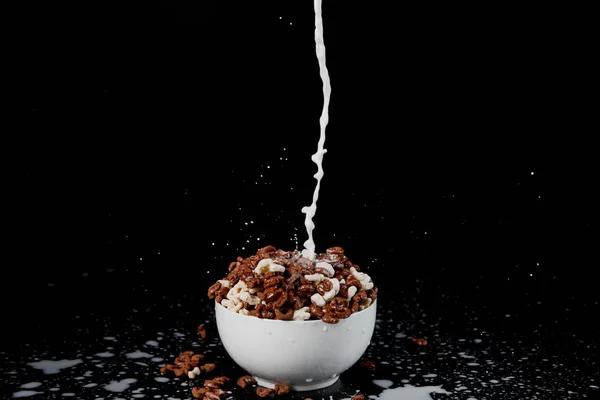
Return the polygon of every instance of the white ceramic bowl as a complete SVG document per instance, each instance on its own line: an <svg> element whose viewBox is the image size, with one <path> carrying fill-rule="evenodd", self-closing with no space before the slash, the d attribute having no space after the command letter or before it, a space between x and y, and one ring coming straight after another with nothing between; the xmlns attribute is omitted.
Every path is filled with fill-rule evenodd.
<svg viewBox="0 0 600 400"><path fill-rule="evenodd" d="M222 342L230 357L241 367L253 376L261 386L273 388L276 383L284 383L290 385L294 391L314 390L330 386L339 379L339 375L359 360L370 343L375 325L377 300L371 306L340 321L336 324L327 324L320 320L302 321L288 321L261 319L232 312L215 302L217 328Z"/></svg>

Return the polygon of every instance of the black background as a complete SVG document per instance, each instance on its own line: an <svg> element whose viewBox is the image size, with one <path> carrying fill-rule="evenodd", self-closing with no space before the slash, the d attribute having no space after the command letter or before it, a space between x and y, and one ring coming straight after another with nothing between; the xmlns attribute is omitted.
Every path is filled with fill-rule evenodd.
<svg viewBox="0 0 600 400"><path fill-rule="evenodd" d="M18 88L9 108L10 141L4 150L11 161L6 209L9 259L4 262L3 306L19 340L34 340L37 324L65 320L80 312L129 313L132 307L175 298L183 293L203 299L208 285L225 274L228 263L269 243L284 249L300 248L306 237L301 208L311 203L316 168L309 158L317 149L322 98L315 48L313 2L210 3L195 7L159 7L152 9L34 9L15 14L12 66L16 67L10 81ZM547 306L538 318L553 319L568 309L568 321L555 328L595 338L589 315L599 302L594 281L597 194L592 151L584 118L591 106L580 97L587 54L578 51L577 32L544 17L549 10L514 10L404 9L393 12L382 6L327 1L323 4L325 40L332 91L323 178L316 217L315 239L318 252L336 244L345 248L349 258L365 268L385 294L409 293L429 312L444 314L443 298L452 297L467 305L483 304L500 312L541 301Z"/></svg>

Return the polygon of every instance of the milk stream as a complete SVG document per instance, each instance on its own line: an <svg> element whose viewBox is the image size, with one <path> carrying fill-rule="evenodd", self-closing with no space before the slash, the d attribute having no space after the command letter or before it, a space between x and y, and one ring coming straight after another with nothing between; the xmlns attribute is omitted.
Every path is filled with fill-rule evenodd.
<svg viewBox="0 0 600 400"><path fill-rule="evenodd" d="M317 165L318 171L314 176L317 181L313 196L312 204L302 208L302 212L306 214L305 222L308 238L304 243L303 256L313 259L315 254L315 244L313 238L313 231L315 227L313 219L316 213L318 196L320 187L320 183L324 173L322 166L323 156L327 150L324 148L326 127L329 119L328 115L328 111L331 89L328 71L326 66L325 47L323 36L322 11L322 0L314 0L315 20L315 34L316 54L318 61L320 71L320 75L323 85L323 91L324 99L322 113L320 119L320 136L316 153L312 155L311 160Z"/></svg>

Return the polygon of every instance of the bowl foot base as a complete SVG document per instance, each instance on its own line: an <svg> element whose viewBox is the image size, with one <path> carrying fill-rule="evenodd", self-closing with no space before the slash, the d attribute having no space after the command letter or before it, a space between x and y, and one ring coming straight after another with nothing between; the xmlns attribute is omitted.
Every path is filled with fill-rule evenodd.
<svg viewBox="0 0 600 400"><path fill-rule="evenodd" d="M332 385L339 380L339 376L322 381L312 382L307 382L303 384L290 385L293 391L305 391L316 390L324 388ZM257 385L273 389L277 382L270 381L256 376L253 377L257 380Z"/></svg>

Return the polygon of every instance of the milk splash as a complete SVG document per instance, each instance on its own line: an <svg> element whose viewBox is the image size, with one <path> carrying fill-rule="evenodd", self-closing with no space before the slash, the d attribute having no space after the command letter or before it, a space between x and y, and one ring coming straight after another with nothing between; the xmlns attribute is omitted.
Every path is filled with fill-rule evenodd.
<svg viewBox="0 0 600 400"><path fill-rule="evenodd" d="M304 243L303 255L308 258L314 259L315 253L315 244L313 238L313 232L315 225L312 219L316 213L318 195L320 187L320 182L323 175L323 170L322 165L323 155L327 152L324 148L325 136L325 131L328 121L328 109L331 90L329 77L326 65L325 52L325 46L323 36L322 11L322 0L314 0L315 20L315 33L316 53L319 65L321 79L323 83L323 88L324 100L322 113L320 119L320 135L317 152L311 156L311 160L317 165L318 171L314 176L317 181L313 196L313 200L311 206L303 207L301 211L306 214L305 221L305 225L307 230L308 238Z"/></svg>

